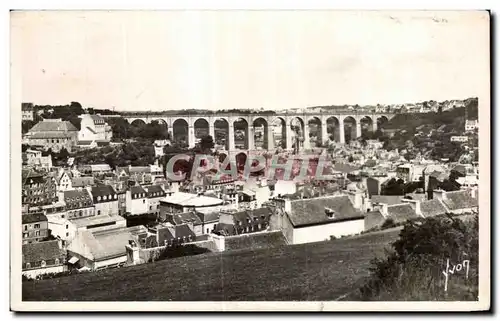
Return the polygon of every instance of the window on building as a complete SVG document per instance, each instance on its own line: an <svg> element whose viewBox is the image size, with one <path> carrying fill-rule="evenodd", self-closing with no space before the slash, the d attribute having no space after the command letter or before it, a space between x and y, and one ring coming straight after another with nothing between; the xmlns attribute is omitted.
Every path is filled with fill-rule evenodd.
<svg viewBox="0 0 500 321"><path fill-rule="evenodd" d="M101 210L98 210L97 213L97 215L100 215L101 214Z"/></svg>
<svg viewBox="0 0 500 321"><path fill-rule="evenodd" d="M23 233L23 238L27 238L28 237L28 233Z"/></svg>
<svg viewBox="0 0 500 321"><path fill-rule="evenodd" d="M67 223L66 228L67 230L69 227Z"/></svg>
<svg viewBox="0 0 500 321"><path fill-rule="evenodd" d="M207 235L209 232L209 228L207 228L206 231Z"/></svg>
<svg viewBox="0 0 500 321"><path fill-rule="evenodd" d="M143 205L145 202L145 200L143 200Z"/></svg>
<svg viewBox="0 0 500 321"><path fill-rule="evenodd" d="M98 196L97 199L97 201L101 201L101 196Z"/></svg>
<svg viewBox="0 0 500 321"><path fill-rule="evenodd" d="M41 267L45 267L46 265L46 263L43 259L41 262Z"/></svg>
<svg viewBox="0 0 500 321"><path fill-rule="evenodd" d="M27 232L28 227L26 224L24 227L25 232L26 230Z"/></svg>
<svg viewBox="0 0 500 321"><path fill-rule="evenodd" d="M69 237L69 232L66 232L66 237Z"/></svg>
<svg viewBox="0 0 500 321"><path fill-rule="evenodd" d="M35 231L35 236L40 236L40 231Z"/></svg>
<svg viewBox="0 0 500 321"><path fill-rule="evenodd" d="M40 229L40 224L34 224L34 228L36 229Z"/></svg>
<svg viewBox="0 0 500 321"><path fill-rule="evenodd" d="M30 263L26 263L26 267L27 269L31 268L31 264Z"/></svg>
<svg viewBox="0 0 500 321"><path fill-rule="evenodd" d="M149 206L149 210L152 210L152 206Z"/></svg>
<svg viewBox="0 0 500 321"><path fill-rule="evenodd" d="M83 214L82 210L79 211L79 216L81 217Z"/></svg>
<svg viewBox="0 0 500 321"><path fill-rule="evenodd" d="M61 218L63 218L64 220L65 216L64 213L63 215L62 213Z"/></svg>

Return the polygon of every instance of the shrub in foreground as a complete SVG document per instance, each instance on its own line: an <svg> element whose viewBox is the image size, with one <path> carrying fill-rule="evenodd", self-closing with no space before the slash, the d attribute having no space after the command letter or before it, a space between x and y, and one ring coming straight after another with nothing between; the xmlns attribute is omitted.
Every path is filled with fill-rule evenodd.
<svg viewBox="0 0 500 321"><path fill-rule="evenodd" d="M377 259L372 262L371 276L355 295L357 300L469 300L478 300L478 217L466 222L449 216L429 218L421 222L407 222L401 232L399 239L392 244L392 250L385 259ZM447 270L447 263L453 272L448 272L447 291L445 291L446 276L442 273ZM459 263L463 262L468 261L467 272L464 264L460 264L460 270L457 269Z"/></svg>

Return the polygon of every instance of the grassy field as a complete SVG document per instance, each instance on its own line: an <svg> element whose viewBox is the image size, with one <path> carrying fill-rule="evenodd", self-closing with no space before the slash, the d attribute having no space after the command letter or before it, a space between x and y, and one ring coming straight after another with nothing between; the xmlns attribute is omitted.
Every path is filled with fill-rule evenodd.
<svg viewBox="0 0 500 321"><path fill-rule="evenodd" d="M24 301L157 301L204 300L216 301L245 300L334 300L339 299L357 288L368 274L368 269L371 258L384 256L384 248L398 236L399 228L352 237L325 242L251 250L242 250L233 252L213 253L167 260L136 266L47 280L24 282L22 291Z"/></svg>

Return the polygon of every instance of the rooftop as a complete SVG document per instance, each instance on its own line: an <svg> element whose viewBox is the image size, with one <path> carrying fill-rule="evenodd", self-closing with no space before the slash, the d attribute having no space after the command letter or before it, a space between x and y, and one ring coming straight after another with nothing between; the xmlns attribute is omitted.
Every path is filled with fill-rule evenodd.
<svg viewBox="0 0 500 321"><path fill-rule="evenodd" d="M321 224L339 221L363 218L363 214L355 209L352 203L347 195L339 195L335 196L328 196L309 199L291 200L291 211L287 214L292 223L295 227L306 225ZM331 212L333 216L330 218L327 212Z"/></svg>
<svg viewBox="0 0 500 321"><path fill-rule="evenodd" d="M107 223L125 221L126 219L118 215L99 215L97 216L93 216L82 218L77 218L72 220L72 222L77 228Z"/></svg>
<svg viewBox="0 0 500 321"><path fill-rule="evenodd" d="M223 204L223 200L214 197L210 197L202 195L182 192L176 192L171 195L166 197L159 202L163 202L177 205L185 207L203 207L214 206Z"/></svg>
<svg viewBox="0 0 500 321"><path fill-rule="evenodd" d="M65 132L78 131L77 129L71 122L67 121L63 121L60 119L44 119L43 121L39 122L34 126L31 128L29 132L37 132L58 131Z"/></svg>
<svg viewBox="0 0 500 321"><path fill-rule="evenodd" d="M60 249L58 241L54 240L55 241L38 242L26 244L22 246L22 251L23 263L28 263L52 260L61 257L64 252Z"/></svg>
<svg viewBox="0 0 500 321"><path fill-rule="evenodd" d="M22 224L28 224L38 222L47 221L47 217L42 213L32 213L30 214L26 214L22 215Z"/></svg>

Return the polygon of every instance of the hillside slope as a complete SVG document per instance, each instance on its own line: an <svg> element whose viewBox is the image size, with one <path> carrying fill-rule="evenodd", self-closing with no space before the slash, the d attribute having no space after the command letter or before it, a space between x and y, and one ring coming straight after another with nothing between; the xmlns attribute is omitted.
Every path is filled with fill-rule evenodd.
<svg viewBox="0 0 500 321"><path fill-rule="evenodd" d="M207 254L161 261L143 265L47 280L24 282L22 292L24 301L147 301L188 300L192 301L205 300L217 301L238 300L334 300L359 287L364 277L369 275L368 269L371 259L384 256L384 248L398 237L399 229L395 229L343 239L324 242L264 249Z"/></svg>

